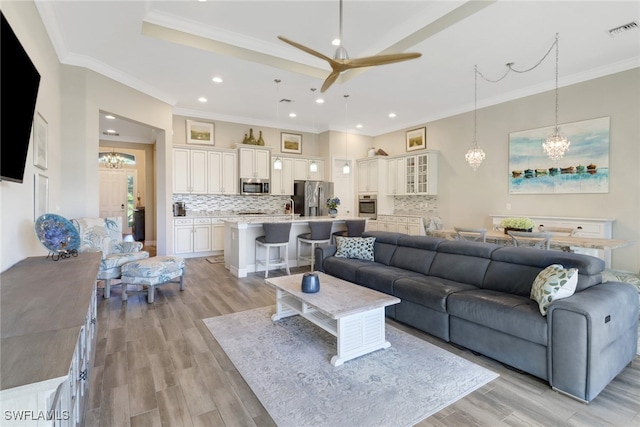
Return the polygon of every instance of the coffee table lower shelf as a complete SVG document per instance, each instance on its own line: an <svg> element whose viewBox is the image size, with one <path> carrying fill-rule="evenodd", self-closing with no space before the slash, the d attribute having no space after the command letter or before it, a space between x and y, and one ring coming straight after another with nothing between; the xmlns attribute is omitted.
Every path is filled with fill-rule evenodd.
<svg viewBox="0 0 640 427"><path fill-rule="evenodd" d="M276 313L272 315L272 320L276 321L286 317L297 315L301 316L335 336L337 340L337 354L331 358L331 365L340 367L344 362L377 350L390 347L390 343L385 338L385 308L381 307L363 311L335 319L323 313L311 305L280 289L277 289Z"/></svg>

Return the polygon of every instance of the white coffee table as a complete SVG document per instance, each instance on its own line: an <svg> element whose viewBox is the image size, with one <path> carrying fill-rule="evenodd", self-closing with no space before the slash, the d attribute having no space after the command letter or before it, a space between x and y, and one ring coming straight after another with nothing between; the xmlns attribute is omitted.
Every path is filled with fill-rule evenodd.
<svg viewBox="0 0 640 427"><path fill-rule="evenodd" d="M398 298L318 272L320 283L320 292L309 294L301 291L302 274L291 275L265 279L265 283L275 288L277 293L276 313L272 315L272 320L276 321L289 316L300 315L333 335L337 337L337 354L331 358L331 364L336 367L347 361L376 350L390 347L390 343L385 338L385 307L401 302Z"/></svg>

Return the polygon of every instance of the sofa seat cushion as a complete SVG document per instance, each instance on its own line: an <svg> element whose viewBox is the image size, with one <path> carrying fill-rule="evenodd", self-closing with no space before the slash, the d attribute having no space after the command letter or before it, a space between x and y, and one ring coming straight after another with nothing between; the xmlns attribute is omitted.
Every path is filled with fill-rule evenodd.
<svg viewBox="0 0 640 427"><path fill-rule="evenodd" d="M356 283L387 294L394 295L393 285L396 280L402 277L418 277L422 274L398 268L379 264L377 265L373 265L363 266L357 269L356 273L355 282Z"/></svg>
<svg viewBox="0 0 640 427"><path fill-rule="evenodd" d="M344 258L332 256L324 259L323 268L325 273L350 282L355 283L356 281L356 272L359 268L376 264L375 262L352 258Z"/></svg>
<svg viewBox="0 0 640 427"><path fill-rule="evenodd" d="M489 290L477 289L457 292L450 295L447 300L447 310L450 315L532 342L542 345L547 347L547 325L546 318L541 315L536 302L526 297Z"/></svg>
<svg viewBox="0 0 640 427"><path fill-rule="evenodd" d="M471 285L430 276L420 276L418 277L407 277L396 280L394 284L394 295L404 301L409 301L436 311L446 313L447 311L447 299L450 294L463 290L478 289Z"/></svg>

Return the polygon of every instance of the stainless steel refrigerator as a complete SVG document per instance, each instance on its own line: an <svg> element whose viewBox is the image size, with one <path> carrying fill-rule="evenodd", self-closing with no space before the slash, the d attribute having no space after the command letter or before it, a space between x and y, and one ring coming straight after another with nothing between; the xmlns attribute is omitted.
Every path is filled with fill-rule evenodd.
<svg viewBox="0 0 640 427"><path fill-rule="evenodd" d="M300 181L296 180L294 183L294 194L292 198L294 202L294 213L303 216L328 216L328 210L326 203L327 199L333 196L333 182L311 181Z"/></svg>

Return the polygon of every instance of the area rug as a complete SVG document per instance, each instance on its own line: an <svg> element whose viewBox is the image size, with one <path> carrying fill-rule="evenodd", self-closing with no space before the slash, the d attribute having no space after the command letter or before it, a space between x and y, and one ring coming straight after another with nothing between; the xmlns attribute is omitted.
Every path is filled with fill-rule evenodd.
<svg viewBox="0 0 640 427"><path fill-rule="evenodd" d="M392 346L346 362L343 366L335 367L330 364L330 359L336 352L336 338L298 315L274 322L269 317L276 311L273 306L206 319L203 321L277 425L281 427L328 426L411 426L444 408L498 377L495 373L387 324L386 335Z"/></svg>

